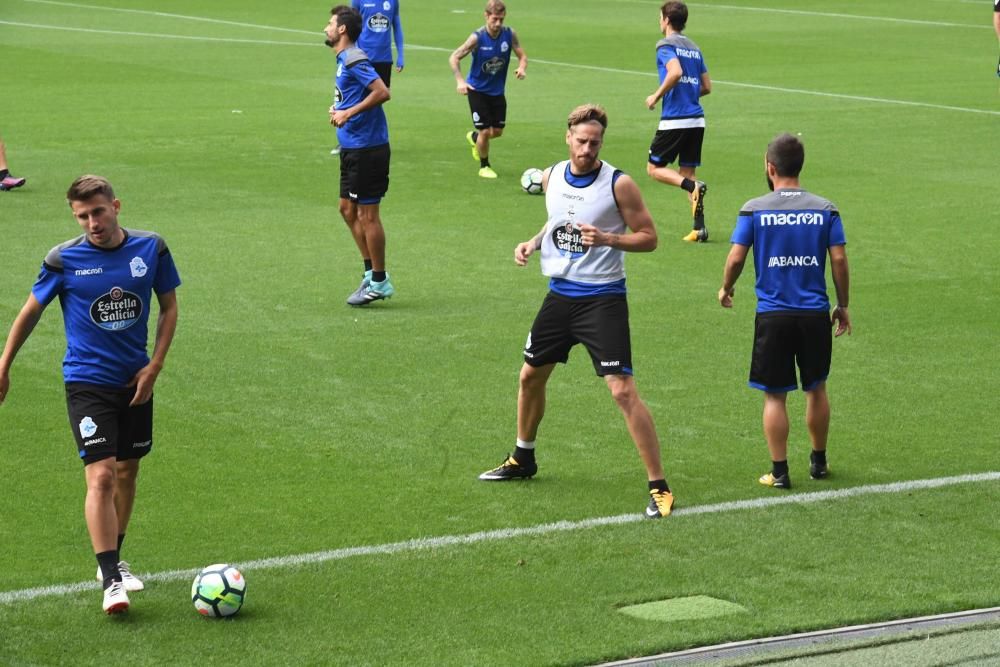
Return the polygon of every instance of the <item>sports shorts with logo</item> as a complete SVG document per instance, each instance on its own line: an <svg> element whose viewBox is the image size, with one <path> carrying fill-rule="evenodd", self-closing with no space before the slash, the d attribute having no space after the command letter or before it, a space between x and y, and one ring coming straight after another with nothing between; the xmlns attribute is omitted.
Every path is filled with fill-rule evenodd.
<svg viewBox="0 0 1000 667"><path fill-rule="evenodd" d="M153 399L133 407L128 406L135 393L135 388L118 388L75 383L65 384L68 415L80 457L85 465L106 458L114 457L118 460L143 458L152 448Z"/></svg>
<svg viewBox="0 0 1000 667"><path fill-rule="evenodd" d="M507 108L505 95L488 95L469 89L467 96L474 127L478 130L489 128L501 128L505 127Z"/></svg>
<svg viewBox="0 0 1000 667"><path fill-rule="evenodd" d="M649 162L657 166L671 165L679 156L679 166L686 167L696 167L701 165L701 156L705 127L693 127L657 131L649 149Z"/></svg>
<svg viewBox="0 0 1000 667"><path fill-rule="evenodd" d="M534 367L567 362L571 348L578 343L582 343L589 353L596 373L600 376L621 374L633 375L627 298L623 295L614 295L586 298L570 298L549 291L545 298L532 326L524 351L525 362Z"/></svg>
<svg viewBox="0 0 1000 667"><path fill-rule="evenodd" d="M783 393L797 389L796 365L803 390L809 391L828 378L831 364L832 348L831 320L828 311L777 311L757 314L755 320L755 332L749 380L749 386L773 393Z"/></svg>
<svg viewBox="0 0 1000 667"><path fill-rule="evenodd" d="M342 148L340 155L341 176L340 185L340 197L361 204L378 204L388 190L389 180L390 149L389 144L379 146L355 149Z"/></svg>
<svg viewBox="0 0 1000 667"><path fill-rule="evenodd" d="M391 62L372 62L371 65L375 71L385 84L387 88L390 87L391 76L393 69L393 63Z"/></svg>

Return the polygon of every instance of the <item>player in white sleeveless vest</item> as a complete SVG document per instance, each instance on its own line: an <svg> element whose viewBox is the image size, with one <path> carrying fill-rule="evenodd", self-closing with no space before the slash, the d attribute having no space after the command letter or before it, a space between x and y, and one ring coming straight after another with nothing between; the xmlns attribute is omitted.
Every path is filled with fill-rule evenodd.
<svg viewBox="0 0 1000 667"><path fill-rule="evenodd" d="M571 158L547 169L543 178L548 219L537 236L515 247L515 262L523 267L534 252L540 249L542 274L550 277L550 289L533 324L524 351L525 362L520 373L516 448L498 467L480 474L480 480L495 481L530 478L537 473L534 448L537 431L544 414L546 384L557 363L566 363L571 348L579 342L587 349L597 374L604 378L622 413L646 469L650 496L645 516L656 519L670 514L674 500L663 474L659 442L651 414L638 393L633 376L624 266L624 252L651 252L658 245L655 225L634 180L598 158L607 124L607 114L597 105L582 105L570 113L566 138Z"/></svg>

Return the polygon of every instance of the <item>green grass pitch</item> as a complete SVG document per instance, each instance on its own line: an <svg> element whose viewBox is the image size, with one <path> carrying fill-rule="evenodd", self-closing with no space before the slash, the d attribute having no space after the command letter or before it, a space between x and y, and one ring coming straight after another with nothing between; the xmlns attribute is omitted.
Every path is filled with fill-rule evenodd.
<svg viewBox="0 0 1000 667"><path fill-rule="evenodd" d="M28 177L27 187L0 195L0 329L4 335L26 297L46 250L79 233L62 197L73 178L89 171L110 177L123 203L123 225L159 231L168 241L181 273L179 329L157 388L156 445L145 463L124 556L142 574L640 512L646 501L643 470L609 394L580 350L553 377L539 440L539 475L533 482L494 486L474 479L512 448L520 349L546 288L536 262L518 269L511 252L545 220L543 200L520 192L519 175L565 158L564 118L579 102L601 102L611 117L602 158L635 176L661 233L658 251L627 258L636 378L657 424L678 509L775 495L755 482L767 467L758 392L746 388L754 305L750 274L739 283L734 312L714 301L737 210L765 188L761 158L767 141L781 130L801 133L808 153L802 184L837 203L846 222L855 335L836 340L832 376L831 480L809 483L801 395L792 395L790 461L796 493L996 471L998 263L996 257L1000 99L993 71L996 48L987 3L885 0L826 3L815 0L693 3L687 34L703 48L715 88L705 102L708 124L701 176L708 182L708 245L683 244L690 220L682 194L645 177L645 159L657 116L642 104L654 87L658 2L570 0L509 3L508 17L530 57L527 80L508 82L508 129L490 152L499 180L480 180L463 135L470 127L466 100L456 94L446 57L483 20L480 0L409 0L403 4L407 67L393 78L388 113L393 154L390 191L382 207L396 298L359 311L343 304L361 274L357 252L337 212L338 164L328 118L334 57L321 43L329 4L249 1L4 0L0 14L0 128L13 172ZM621 524L423 550L246 571L248 603L233 621L209 622L194 613L186 577L151 582L124 618L104 618L96 590L0 604L0 664L189 664L502 665L585 664L712 643L996 605L997 482ZM83 480L67 428L60 371L64 343L60 311L53 305L19 355L0 420L0 593L87 581L95 569L82 516ZM749 611L706 619L657 622L622 615L621 607L696 595L725 600Z"/></svg>

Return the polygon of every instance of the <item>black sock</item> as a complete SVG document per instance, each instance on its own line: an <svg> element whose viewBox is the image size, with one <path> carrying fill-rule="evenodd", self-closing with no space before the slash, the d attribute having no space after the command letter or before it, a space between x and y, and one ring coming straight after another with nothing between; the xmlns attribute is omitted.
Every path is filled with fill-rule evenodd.
<svg viewBox="0 0 1000 667"><path fill-rule="evenodd" d="M523 465L527 464L534 463L535 459L535 450L519 447L515 447L515 452L513 453L513 457L518 463Z"/></svg>
<svg viewBox="0 0 1000 667"><path fill-rule="evenodd" d="M121 575L118 569L119 553L117 550L111 550L98 553L96 555L97 560L100 567L103 580L103 587L106 589L115 581L121 582Z"/></svg>
<svg viewBox="0 0 1000 667"><path fill-rule="evenodd" d="M370 259L365 259L363 260L364 264L364 270L365 272L372 271L372 260Z"/></svg>
<svg viewBox="0 0 1000 667"><path fill-rule="evenodd" d="M688 192L694 192L696 185L695 181L691 179L685 178L684 179L680 187L684 190Z"/></svg>
<svg viewBox="0 0 1000 667"><path fill-rule="evenodd" d="M371 280L373 282L382 282L386 280L386 271L377 271L373 270Z"/></svg>
<svg viewBox="0 0 1000 667"><path fill-rule="evenodd" d="M826 450L819 451L813 450L810 456L811 462L815 464L822 465L826 465Z"/></svg>
<svg viewBox="0 0 1000 667"><path fill-rule="evenodd" d="M490 165L489 159L487 157L483 157L479 159L481 163L481 168L489 167Z"/></svg>
<svg viewBox="0 0 1000 667"><path fill-rule="evenodd" d="M472 136L472 143L476 143L478 139L479 133L478 131L473 131Z"/></svg>
<svg viewBox="0 0 1000 667"><path fill-rule="evenodd" d="M124 541L125 537L124 533L118 535L117 542L117 544L119 555L120 558L120 553L122 549L122 545Z"/></svg>
<svg viewBox="0 0 1000 667"><path fill-rule="evenodd" d="M0 179L2 179L8 176L9 174L9 170L7 169L4 169L0 170Z"/></svg>
<svg viewBox="0 0 1000 667"><path fill-rule="evenodd" d="M782 461L772 461L772 475L777 478L777 477L788 476L788 468L787 459Z"/></svg>
<svg viewBox="0 0 1000 667"><path fill-rule="evenodd" d="M655 490L662 492L669 492L669 487L664 478L659 480L648 481L650 491Z"/></svg>

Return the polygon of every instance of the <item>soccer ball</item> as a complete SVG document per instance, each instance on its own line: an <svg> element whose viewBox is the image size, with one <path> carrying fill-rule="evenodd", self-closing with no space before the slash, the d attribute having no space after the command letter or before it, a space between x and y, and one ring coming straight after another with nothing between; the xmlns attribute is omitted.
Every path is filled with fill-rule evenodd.
<svg viewBox="0 0 1000 667"><path fill-rule="evenodd" d="M213 617L227 617L236 614L241 608L245 598L246 590L246 582L239 570L229 564L214 564L205 568L196 576L192 585L192 601L197 611L204 616Z"/></svg>
<svg viewBox="0 0 1000 667"><path fill-rule="evenodd" d="M542 190L543 174L542 170L535 168L529 168L521 175L520 183L523 190L529 194L541 194Z"/></svg>

